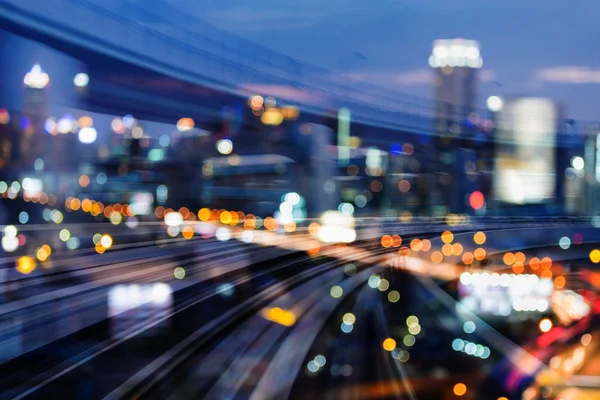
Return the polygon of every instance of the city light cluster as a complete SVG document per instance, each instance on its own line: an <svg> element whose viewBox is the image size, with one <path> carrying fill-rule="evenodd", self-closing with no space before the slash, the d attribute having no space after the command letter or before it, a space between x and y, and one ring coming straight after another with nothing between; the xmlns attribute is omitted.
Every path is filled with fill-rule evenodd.
<svg viewBox="0 0 600 400"><path fill-rule="evenodd" d="M35 89L42 89L46 87L50 81L49 75L43 71L39 64L35 64L28 73L24 76L24 83L27 87Z"/></svg>
<svg viewBox="0 0 600 400"><path fill-rule="evenodd" d="M473 311L504 316L510 315L512 311L521 312L546 312L549 308L551 296L554 290L554 282L548 278L541 278L533 274L525 274L517 275L513 274L481 273L464 272L460 275L459 282L460 303Z"/></svg>
<svg viewBox="0 0 600 400"><path fill-rule="evenodd" d="M455 39L453 40L439 40L435 41L432 54L429 59L430 66L434 68L453 67L459 67L480 68L484 65L480 54L478 42L471 40Z"/></svg>
<svg viewBox="0 0 600 400"><path fill-rule="evenodd" d="M491 351L488 347L465 340L456 337L452 343L453 350L461 352L471 356L477 357L483 359L487 359L491 355Z"/></svg>

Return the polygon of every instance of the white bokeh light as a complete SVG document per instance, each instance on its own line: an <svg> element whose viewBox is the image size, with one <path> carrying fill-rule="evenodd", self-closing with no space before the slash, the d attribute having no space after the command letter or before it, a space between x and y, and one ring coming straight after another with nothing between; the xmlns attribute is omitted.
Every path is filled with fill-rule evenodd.
<svg viewBox="0 0 600 400"><path fill-rule="evenodd" d="M80 142L86 144L90 144L95 142L97 138L97 132L95 128L91 127L86 127L88 128L83 128L79 130L79 132L78 137Z"/></svg>
<svg viewBox="0 0 600 400"><path fill-rule="evenodd" d="M487 98L486 104L488 109L493 112L497 112L501 110L504 104L504 103L501 97L497 96L491 96Z"/></svg>
<svg viewBox="0 0 600 400"><path fill-rule="evenodd" d="M76 74L73 80L74 85L81 88L87 86L89 82L89 76L85 73L79 73L77 74Z"/></svg>

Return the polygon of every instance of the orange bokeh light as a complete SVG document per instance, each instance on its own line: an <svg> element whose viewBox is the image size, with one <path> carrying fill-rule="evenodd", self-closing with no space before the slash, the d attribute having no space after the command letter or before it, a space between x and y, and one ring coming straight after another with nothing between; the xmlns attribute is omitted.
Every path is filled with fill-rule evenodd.
<svg viewBox="0 0 600 400"><path fill-rule="evenodd" d="M486 251L482 248L478 248L474 250L474 255L475 259L480 261L484 259L485 259L486 255L487 255Z"/></svg>
<svg viewBox="0 0 600 400"><path fill-rule="evenodd" d="M410 248L414 251L420 251L422 248L422 243L420 239L413 239L410 244Z"/></svg>
<svg viewBox="0 0 600 400"><path fill-rule="evenodd" d="M82 187L86 187L88 186L90 182L90 177L84 174L80 176L78 181L80 186Z"/></svg>
<svg viewBox="0 0 600 400"><path fill-rule="evenodd" d="M431 254L431 261L436 264L438 264L442 262L443 258L442 252L436 251Z"/></svg>
<svg viewBox="0 0 600 400"><path fill-rule="evenodd" d="M383 235L380 241L382 247L387 248L391 247L393 243L393 240L391 236L389 235Z"/></svg>
<svg viewBox="0 0 600 400"><path fill-rule="evenodd" d="M547 270L551 268L552 266L552 260L548 257L543 257L541 260L541 261L540 265L542 269Z"/></svg>
<svg viewBox="0 0 600 400"><path fill-rule="evenodd" d="M508 252L504 254L503 259L504 264L508 266L512 265L515 261L515 257L513 253L512 252Z"/></svg>
<svg viewBox="0 0 600 400"><path fill-rule="evenodd" d="M469 265L473 263L474 259L474 257L472 253L470 252L465 252L462 256L462 260L465 265Z"/></svg>

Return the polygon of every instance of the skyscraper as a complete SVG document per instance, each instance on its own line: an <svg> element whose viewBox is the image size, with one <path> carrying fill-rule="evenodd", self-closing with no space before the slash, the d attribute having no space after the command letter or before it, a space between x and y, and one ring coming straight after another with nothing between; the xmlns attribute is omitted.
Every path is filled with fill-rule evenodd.
<svg viewBox="0 0 600 400"><path fill-rule="evenodd" d="M483 64L480 54L478 43L472 40L457 39L435 40L429 62L435 73L434 88L433 133L436 137L433 142L435 158L430 162L434 175L430 204L434 215L443 215L448 212L459 213L466 212L468 208L463 197L465 191L470 192L473 181L465 179L465 166L473 164L475 155L472 150L464 149L472 147L469 143L474 135L477 118L474 114L477 88L477 71Z"/></svg>
<svg viewBox="0 0 600 400"><path fill-rule="evenodd" d="M557 173L556 169L559 164L557 157L561 155L557 146L557 138L561 113L560 106L550 99L544 98L524 97L503 100L503 105L496 113L496 129L495 138L496 142L494 184L494 196L500 203L516 205L557 203ZM583 175L583 166L579 170Z"/></svg>
<svg viewBox="0 0 600 400"><path fill-rule="evenodd" d="M479 45L476 41L460 39L451 39L447 40L438 40L434 42L432 54L429 59L429 63L435 70L434 88L436 131L442 134L449 134L453 136L462 132L461 124L475 109L477 85L477 71L483 64L480 54Z"/></svg>

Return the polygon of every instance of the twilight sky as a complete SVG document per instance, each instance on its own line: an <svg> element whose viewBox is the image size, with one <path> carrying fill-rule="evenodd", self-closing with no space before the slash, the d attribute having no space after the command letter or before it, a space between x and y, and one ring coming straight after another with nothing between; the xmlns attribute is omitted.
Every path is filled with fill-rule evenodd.
<svg viewBox="0 0 600 400"><path fill-rule="evenodd" d="M160 26L166 3L180 8L185 14L200 18L222 29L308 63L324 67L338 74L348 74L387 88L432 98L432 76L428 61L434 39L460 37L479 41L484 64L480 74L479 102L482 106L489 95L520 96L547 96L565 104L568 117L600 121L600 0L298 0L294 2L286 0L128 0L122 2L122 13L151 26ZM11 75L21 77L34 61L39 61L53 78L52 92L72 91L71 77L80 67L75 63L69 63L55 51L13 36L14 48L18 50L8 68ZM192 25L205 32L213 32L212 28L201 22L184 20L181 27ZM19 91L20 78L0 83L8 89L13 82L16 90L4 90L5 94ZM140 4L152 13L133 12L128 2ZM172 23L161 27L167 30L173 29Z"/></svg>
<svg viewBox="0 0 600 400"><path fill-rule="evenodd" d="M432 91L428 59L434 39L460 37L479 41L484 62L480 92L480 104L490 94L547 96L566 104L569 117L600 120L600 23L600 1L594 0L501 0L304 0L292 2L288 0L168 0L172 4L219 27L306 62L322 66L339 73L349 73L375 83L410 93L431 97Z"/></svg>

